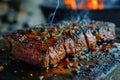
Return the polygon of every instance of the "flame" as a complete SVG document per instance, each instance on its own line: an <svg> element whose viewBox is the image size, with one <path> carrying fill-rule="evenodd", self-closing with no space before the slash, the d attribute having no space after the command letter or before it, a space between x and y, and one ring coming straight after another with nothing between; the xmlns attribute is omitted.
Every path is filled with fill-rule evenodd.
<svg viewBox="0 0 120 80"><path fill-rule="evenodd" d="M104 1L103 0L99 0L99 8L100 10L104 9Z"/></svg>
<svg viewBox="0 0 120 80"><path fill-rule="evenodd" d="M78 8L77 7L76 0L64 0L65 5L66 3L67 8L70 8L74 10Z"/></svg>
<svg viewBox="0 0 120 80"><path fill-rule="evenodd" d="M104 9L104 1L102 0L80 0L81 2L81 4L77 6L76 1L77 0L64 0L65 4L66 4L67 8L70 8L74 10L77 9L86 9L95 10L100 9L100 10Z"/></svg>
<svg viewBox="0 0 120 80"><path fill-rule="evenodd" d="M99 6L98 0L88 0L88 1L87 5L88 3L87 8L93 10L99 9L98 8L98 4Z"/></svg>

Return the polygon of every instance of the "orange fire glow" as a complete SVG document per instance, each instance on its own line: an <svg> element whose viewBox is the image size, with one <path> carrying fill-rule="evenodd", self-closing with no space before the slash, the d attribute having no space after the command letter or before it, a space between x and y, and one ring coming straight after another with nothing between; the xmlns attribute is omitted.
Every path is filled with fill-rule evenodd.
<svg viewBox="0 0 120 80"><path fill-rule="evenodd" d="M64 0L65 5L66 3L67 8L73 9L73 10L77 9L77 7L76 0Z"/></svg>
<svg viewBox="0 0 120 80"><path fill-rule="evenodd" d="M77 9L86 9L95 10L100 9L100 10L104 9L104 1L102 0L80 0L81 2L81 4L77 5L76 2L76 0L64 0L65 4L66 4L67 8L70 8L74 10Z"/></svg>

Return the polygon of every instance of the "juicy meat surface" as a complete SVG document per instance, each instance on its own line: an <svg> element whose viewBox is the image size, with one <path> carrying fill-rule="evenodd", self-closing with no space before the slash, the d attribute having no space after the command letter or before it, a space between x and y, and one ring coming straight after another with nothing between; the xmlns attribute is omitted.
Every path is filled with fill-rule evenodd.
<svg viewBox="0 0 120 80"><path fill-rule="evenodd" d="M73 39L74 38L75 51L76 52L78 52L83 51L87 49L87 46L85 38L83 33L81 31L81 33L74 35Z"/></svg>
<svg viewBox="0 0 120 80"><path fill-rule="evenodd" d="M75 47L74 42L71 38L67 38L67 40L66 38L64 43L66 54L76 53L75 52Z"/></svg>
<svg viewBox="0 0 120 80"><path fill-rule="evenodd" d="M61 41L63 40L56 40L58 41L54 42L53 46L50 46L49 49L49 57L50 55L49 60L50 58L49 62L50 60L50 65L56 64L62 60L66 55L63 42Z"/></svg>
<svg viewBox="0 0 120 80"><path fill-rule="evenodd" d="M62 28L58 27L54 27L46 26L48 27L43 27L39 29L25 30L27 31L21 30L14 32L11 34L3 36L7 48L11 48L8 50L11 50L12 53L15 58L26 62L34 65L38 65L45 68L51 65L57 64L58 63L63 59L64 59L66 55L71 54L75 54L75 53L84 51L95 46L96 46L97 43L96 42L100 40L105 40L103 41L111 40L115 38L115 25L112 23L108 22L92 21L94 22L87 22L73 23L68 26ZM65 24L64 27L66 24L65 22Z"/></svg>
<svg viewBox="0 0 120 80"><path fill-rule="evenodd" d="M95 46L97 41L96 38L88 28L87 30L84 34L86 39L87 46L90 48Z"/></svg>

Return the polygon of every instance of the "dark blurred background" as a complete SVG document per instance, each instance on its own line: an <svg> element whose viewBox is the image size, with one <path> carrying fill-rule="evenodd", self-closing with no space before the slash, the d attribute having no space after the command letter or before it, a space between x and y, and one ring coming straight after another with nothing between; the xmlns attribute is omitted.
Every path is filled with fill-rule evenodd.
<svg viewBox="0 0 120 80"><path fill-rule="evenodd" d="M18 29L25 29L33 27L34 25L50 23L52 19L53 15L57 5L58 5L58 0L0 0L0 36L1 36L6 33L11 32ZM75 9L74 7L72 8L69 7L69 8L65 5L65 1L66 2L70 1L69 2L73 3L74 0L59 0L59 6L57 11L56 12L55 17L53 21L53 23L57 23L64 20L72 20L72 18L82 20L82 19L99 20L106 21L110 21L115 23L117 27L120 27L120 0L98 0L99 2L103 1L104 3L104 8L100 9L91 9L77 8ZM76 0L76 2L77 5L80 5L86 1L90 1L91 0ZM91 1L96 1L97 0L93 0Z"/></svg>
<svg viewBox="0 0 120 80"><path fill-rule="evenodd" d="M44 2L46 1L43 0L0 0L0 36L6 33L11 32L18 29L28 28L38 24L45 23L46 23L45 19L41 10L39 6Z"/></svg>

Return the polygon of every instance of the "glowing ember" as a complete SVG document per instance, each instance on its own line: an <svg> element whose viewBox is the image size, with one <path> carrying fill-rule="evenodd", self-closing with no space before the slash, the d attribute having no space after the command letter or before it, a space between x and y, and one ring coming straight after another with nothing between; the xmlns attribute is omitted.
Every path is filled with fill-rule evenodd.
<svg viewBox="0 0 120 80"><path fill-rule="evenodd" d="M100 9L100 10L104 9L104 1L102 0L79 0L81 1L79 5L77 5L76 0L64 0L65 4L66 4L67 8L70 8L74 10L77 9L86 9L95 10Z"/></svg>

